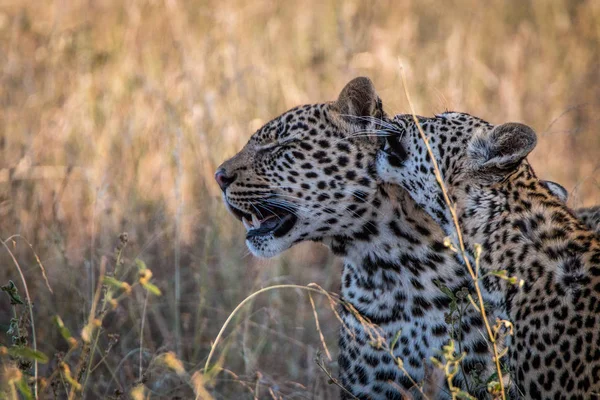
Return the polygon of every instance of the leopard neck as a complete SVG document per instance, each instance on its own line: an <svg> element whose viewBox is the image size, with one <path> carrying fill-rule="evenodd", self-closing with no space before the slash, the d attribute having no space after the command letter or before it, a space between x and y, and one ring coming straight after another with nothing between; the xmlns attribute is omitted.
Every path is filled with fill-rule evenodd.
<svg viewBox="0 0 600 400"><path fill-rule="evenodd" d="M573 214L560 199L556 198L549 190L540 183L532 169L527 163L523 163L518 170L502 182L492 187L471 187L464 198L465 202L458 205L462 229L467 248L473 249L475 244L482 244L481 266L483 270L506 270L509 276L515 276L522 281L522 287L494 277L487 277L486 285L499 285L505 289L509 295L509 307L511 298L516 294L538 293L541 289L539 279L545 279L544 290L552 290L562 293L566 293L588 283L587 265L600 261L600 249L594 233L588 230Z"/></svg>
<svg viewBox="0 0 600 400"><path fill-rule="evenodd" d="M352 374L349 360L357 357L353 346L358 343L358 348L366 359L381 358L382 363L391 363L391 359L367 345L381 339L389 345L396 337L397 343L393 354L403 358L407 372L416 381L423 381L432 365L425 366L432 357L439 357L440 349L452 338L457 339L459 350L467 354L462 363L463 371L455 377L456 385L474 390L480 390L475 380L465 385L465 376L490 376L493 367L487 345L480 333L484 328L483 318L475 309L467 306L466 293L472 290L472 282L463 265L456 261L454 253L444 245L442 230L423 210L417 207L406 191L395 186L381 187L375 201L373 233L367 241L362 234L358 239L351 234L331 239L329 244L336 254L344 258L341 294L348 307L341 307L342 324L354 334L348 334L345 328L341 328L340 349L340 365L343 383L345 373ZM505 318L501 293L490 293L486 298L489 319ZM413 385L411 381L398 378L408 391ZM453 298L448 295L450 290L459 306L452 306ZM376 327L368 328L372 322ZM363 318L368 321L366 327ZM434 385L443 385L443 381Z"/></svg>
<svg viewBox="0 0 600 400"><path fill-rule="evenodd" d="M412 201L407 192L396 186L386 185L379 188L373 207L374 216L364 224L370 235L350 233L344 236L336 236L328 243L336 255L344 257L344 269L342 283L342 295L362 313L376 323L385 323L395 318L410 320L412 315L422 316L436 304L441 310L448 306L449 298L441 290L442 285L456 291L462 287L470 287L470 280L463 266L454 260L455 255L443 244L444 235L438 225Z"/></svg>

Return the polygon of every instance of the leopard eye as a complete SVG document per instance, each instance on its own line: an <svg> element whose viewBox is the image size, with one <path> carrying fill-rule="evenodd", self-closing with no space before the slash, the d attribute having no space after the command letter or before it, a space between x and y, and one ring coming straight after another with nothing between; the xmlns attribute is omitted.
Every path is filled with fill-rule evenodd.
<svg viewBox="0 0 600 400"><path fill-rule="evenodd" d="M299 138L285 138L285 139L259 145L258 151L265 151L270 150L274 148L284 146L293 143L301 141Z"/></svg>
<svg viewBox="0 0 600 400"><path fill-rule="evenodd" d="M272 141L274 142L263 143L258 145L258 147L257 151L264 151L269 150L279 145L280 144L276 141Z"/></svg>
<svg viewBox="0 0 600 400"><path fill-rule="evenodd" d="M284 135L287 131L287 125L283 122L279 122L276 127L274 134L270 134L274 137L269 137L269 140L258 144L258 151L266 151L278 146L281 146L300 141L302 140L292 135Z"/></svg>

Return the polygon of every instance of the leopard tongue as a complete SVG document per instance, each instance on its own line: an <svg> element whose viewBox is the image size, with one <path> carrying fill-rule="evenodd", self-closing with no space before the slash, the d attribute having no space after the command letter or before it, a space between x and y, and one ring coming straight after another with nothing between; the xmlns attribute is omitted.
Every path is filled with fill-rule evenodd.
<svg viewBox="0 0 600 400"><path fill-rule="evenodd" d="M274 215L272 215L260 221L260 227L261 229L270 230L276 227L281 219Z"/></svg>

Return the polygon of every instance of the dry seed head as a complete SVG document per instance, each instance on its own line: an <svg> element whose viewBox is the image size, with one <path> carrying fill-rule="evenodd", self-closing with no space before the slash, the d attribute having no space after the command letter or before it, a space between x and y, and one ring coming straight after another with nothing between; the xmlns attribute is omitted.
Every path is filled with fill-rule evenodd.
<svg viewBox="0 0 600 400"><path fill-rule="evenodd" d="M9 384L12 384L21 380L23 375L21 371L16 367L12 366L11 366L7 368L6 368L4 373L5 379Z"/></svg>
<svg viewBox="0 0 600 400"><path fill-rule="evenodd" d="M451 251L456 252L457 252L457 250L455 246L454 246L450 237L448 236L447 235L444 239L443 243L445 247L449 248Z"/></svg>
<svg viewBox="0 0 600 400"><path fill-rule="evenodd" d="M151 270L147 269L144 269L139 271L139 280L140 284L144 285L147 284L152 277L153 276Z"/></svg>
<svg viewBox="0 0 600 400"><path fill-rule="evenodd" d="M399 357L397 357L396 360L397 365L399 369L403 369L403 360Z"/></svg>
<svg viewBox="0 0 600 400"><path fill-rule="evenodd" d="M434 357L430 357L430 360L434 366L440 369L444 369L444 367L440 360Z"/></svg>
<svg viewBox="0 0 600 400"><path fill-rule="evenodd" d="M378 349L378 350L383 348L383 339L378 337L374 340L370 341L369 343L373 348Z"/></svg>
<svg viewBox="0 0 600 400"><path fill-rule="evenodd" d="M119 242L117 246L117 250L122 250L128 242L129 238L128 237L128 233L126 232L124 232L119 235Z"/></svg>
<svg viewBox="0 0 600 400"><path fill-rule="evenodd" d="M192 376L190 380L195 394L197 399L204 400L212 400L213 398L210 393L206 390L203 375L197 370Z"/></svg>
<svg viewBox="0 0 600 400"><path fill-rule="evenodd" d="M185 374L185 369L182 362L181 362L173 352L166 352L162 357L162 359L166 366L167 366L174 371L179 375L181 375Z"/></svg>
<svg viewBox="0 0 600 400"><path fill-rule="evenodd" d="M474 246L476 260L477 258L478 260L481 256L482 250L482 246L480 244L475 244Z"/></svg>
<svg viewBox="0 0 600 400"><path fill-rule="evenodd" d="M81 336L82 340L88 343L91 341L91 338L93 331L94 326L93 323L89 323L91 324L88 324L83 328L81 332Z"/></svg>
<svg viewBox="0 0 600 400"><path fill-rule="evenodd" d="M72 348L76 348L78 346L78 342L75 338L71 337L68 340L69 346Z"/></svg>
<svg viewBox="0 0 600 400"><path fill-rule="evenodd" d="M500 383L497 381L490 381L487 385L487 389L489 393L494 394L496 394L500 393L501 389Z"/></svg>
<svg viewBox="0 0 600 400"><path fill-rule="evenodd" d="M140 278L149 279L151 278L153 274L152 273L150 269L143 269L145 270L140 270L139 273Z"/></svg>
<svg viewBox="0 0 600 400"><path fill-rule="evenodd" d="M59 365L59 367L63 373L70 375L70 367L64 362L60 362Z"/></svg>
<svg viewBox="0 0 600 400"><path fill-rule="evenodd" d="M131 286L130 284L126 282L122 282L121 284L121 288L128 294L130 294L132 290Z"/></svg>
<svg viewBox="0 0 600 400"><path fill-rule="evenodd" d="M144 400L145 398L145 387L141 384L140 384L136 386L131 390L130 395L133 400Z"/></svg>

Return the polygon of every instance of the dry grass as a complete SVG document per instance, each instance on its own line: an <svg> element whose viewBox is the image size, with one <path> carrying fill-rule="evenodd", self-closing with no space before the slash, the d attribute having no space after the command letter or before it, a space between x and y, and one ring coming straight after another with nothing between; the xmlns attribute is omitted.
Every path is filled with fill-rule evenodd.
<svg viewBox="0 0 600 400"><path fill-rule="evenodd" d="M338 291L340 264L324 248L306 243L274 260L260 261L248 256L243 243L243 227L226 213L212 176L217 165L240 149L252 132L263 123L296 104L332 100L347 81L360 74L372 77L390 113L409 112L398 74L398 56L405 67L416 112L427 115L447 109L467 111L494 122L517 120L531 125L540 135L540 143L531 160L540 176L560 182L571 190L573 206L597 204L600 192L596 177L600 92L600 2L567 0L518 2L461 0L441 4L434 0L393 2L327 1L286 2L256 1L66 1L44 2L17 0L0 4L0 234L3 239L17 233L28 239L45 267L54 295L47 288L34 255L26 242L8 243L24 271L33 301L38 348L50 356L69 350L51 318L58 313L72 332L79 332L87 323L98 282L101 256L106 256L111 269L120 232L129 232L126 260L144 259L164 296L147 298L137 289L104 319L105 331L121 335L104 360L88 379L86 393L91 399L118 389L129 392L138 378L140 359L147 386L155 394L188 396L191 390L177 373L167 374L157 356L174 350L190 375L202 366L217 332L233 308L252 292L266 285L317 282L327 290ZM293 291L271 291L243 310L226 333L218 353L229 372L218 376L212 393L217 399L258 392L258 397L285 394L303 398L331 396L339 391L312 360L322 345L307 295ZM338 323L325 298L313 297L326 343L334 354ZM7 252L1 252L0 285L19 276ZM13 309L0 297L0 329L6 332ZM55 358L39 370L43 376L57 364ZM106 336L98 344L102 352L110 343ZM179 291L175 291L176 269L181 275ZM9 336L0 334L0 345L10 344ZM140 343L143 312L145 320L141 353Z"/></svg>

